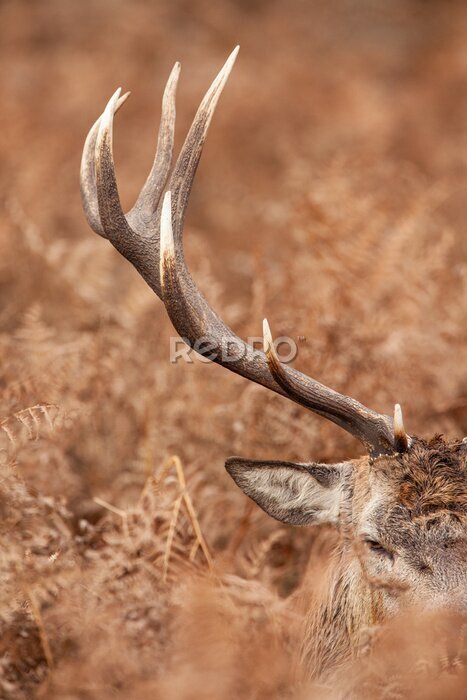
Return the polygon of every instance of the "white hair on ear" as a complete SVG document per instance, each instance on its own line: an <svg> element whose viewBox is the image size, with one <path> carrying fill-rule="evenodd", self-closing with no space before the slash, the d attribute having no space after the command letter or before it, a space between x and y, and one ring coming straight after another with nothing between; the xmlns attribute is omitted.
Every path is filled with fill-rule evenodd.
<svg viewBox="0 0 467 700"><path fill-rule="evenodd" d="M326 465L319 465L320 479L316 478L312 472L312 465L306 465L281 463L275 464L259 463L256 467L254 462L244 463L240 460L229 460L226 466L228 471L241 489L271 516L283 522L296 525L306 525L314 523L334 523L338 522L345 481L339 477L340 472L336 466L328 467L331 477L326 485L321 475Z"/></svg>

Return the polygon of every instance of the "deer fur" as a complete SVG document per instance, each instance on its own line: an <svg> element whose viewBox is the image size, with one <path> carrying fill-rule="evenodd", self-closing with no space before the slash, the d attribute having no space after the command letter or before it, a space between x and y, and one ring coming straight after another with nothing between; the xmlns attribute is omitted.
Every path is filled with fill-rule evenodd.
<svg viewBox="0 0 467 700"><path fill-rule="evenodd" d="M282 521L297 525L327 523L339 529L339 539L329 559L324 601L308 601L309 614L305 623L303 654L313 673L321 673L357 653L366 630L409 606L467 609L467 503L466 470L467 444L459 441L445 442L441 436L427 442L416 437L406 453L371 460L367 458L331 466L260 462L258 467L255 462L231 458L225 466L238 485L268 513Z"/></svg>

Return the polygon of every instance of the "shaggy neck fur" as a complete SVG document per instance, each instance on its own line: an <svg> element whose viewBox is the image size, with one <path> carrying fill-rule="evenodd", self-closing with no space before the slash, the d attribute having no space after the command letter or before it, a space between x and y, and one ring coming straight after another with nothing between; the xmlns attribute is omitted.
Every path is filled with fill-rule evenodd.
<svg viewBox="0 0 467 700"><path fill-rule="evenodd" d="M351 656L357 655L371 627L384 621L390 614L384 604L384 584L367 576L365 554L359 534L364 511L382 493L386 494L379 507L383 514L382 522L387 526L389 514L394 510L404 516L391 531L394 543L407 548L405 532L413 531L415 523L422 535L438 525L440 517L447 516L464 525L467 511L466 468L467 444L460 442L446 443L439 435L429 442L414 438L410 451L392 458L382 458L378 464L370 465L367 458L354 462L351 483L340 513L340 537L328 561L326 572L321 573L322 584L316 595L316 571L310 571L310 578L315 588L311 597L312 609L308 608L302 656L313 676L322 676L327 670L343 664Z"/></svg>

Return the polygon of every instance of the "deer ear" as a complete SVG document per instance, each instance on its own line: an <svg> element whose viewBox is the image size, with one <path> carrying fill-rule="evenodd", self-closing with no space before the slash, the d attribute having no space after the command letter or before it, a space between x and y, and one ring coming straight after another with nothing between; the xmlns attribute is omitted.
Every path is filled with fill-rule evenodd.
<svg viewBox="0 0 467 700"><path fill-rule="evenodd" d="M312 463L302 464L279 461L253 461L231 456L226 462L225 467L237 485L267 513L278 520L293 525L305 525L321 523L334 523L338 522L341 503L345 493L350 469L348 464L329 465Z"/></svg>

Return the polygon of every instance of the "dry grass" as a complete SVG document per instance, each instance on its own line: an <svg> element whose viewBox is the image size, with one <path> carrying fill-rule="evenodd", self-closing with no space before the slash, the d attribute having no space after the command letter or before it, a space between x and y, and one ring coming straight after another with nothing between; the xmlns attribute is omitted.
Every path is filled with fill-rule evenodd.
<svg viewBox="0 0 467 700"><path fill-rule="evenodd" d="M299 368L384 413L400 401L409 431L425 436L440 431L451 437L467 434L465 286L467 139L467 10L463 2L365 1L197 2L5 0L0 4L2 106L0 110L0 400L0 697L63 699L317 698L356 697L457 698L466 687L465 654L459 620L403 619L382 630L370 630L361 658L320 685L307 680L296 659L300 644L301 616L296 610L308 564L320 578L330 533L298 531L278 525L250 506L224 473L223 462L230 454L260 457L333 460L358 454L356 444L334 427L214 366L168 364L168 339L172 331L162 306L124 260L87 228L80 208L77 179L80 151L88 128L118 83L134 92L116 127L116 159L124 203L131 203L151 162L161 91L173 61L183 62L178 117L180 142L202 93L234 44L242 44L241 56L215 118L194 191L187 224L187 252L197 280L211 302L242 336L257 335L266 314L277 334L300 336Z"/></svg>

